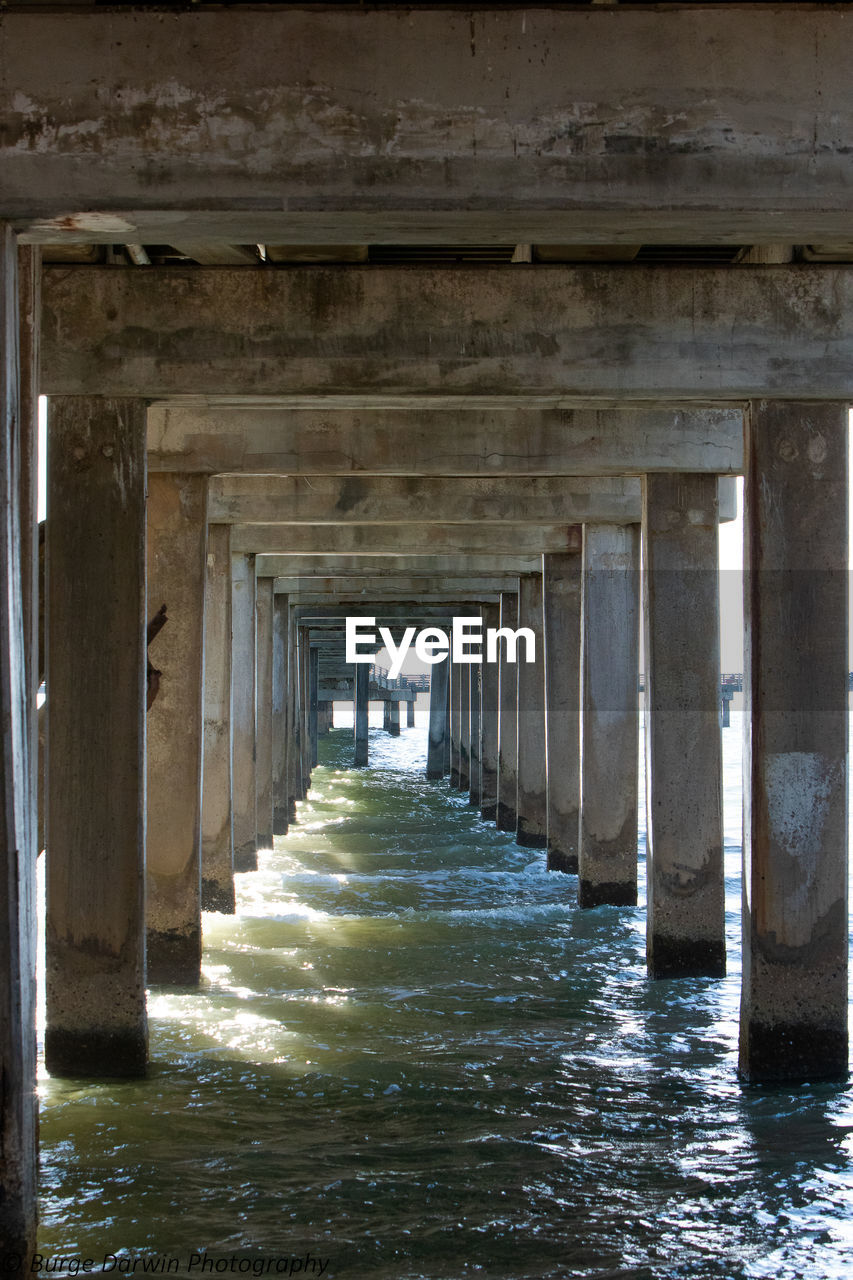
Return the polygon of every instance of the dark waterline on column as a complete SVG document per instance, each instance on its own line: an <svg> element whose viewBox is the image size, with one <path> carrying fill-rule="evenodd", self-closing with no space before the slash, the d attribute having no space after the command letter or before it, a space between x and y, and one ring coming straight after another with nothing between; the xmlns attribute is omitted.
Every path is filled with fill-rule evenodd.
<svg viewBox="0 0 853 1280"><path fill-rule="evenodd" d="M370 729L371 768L354 771L352 728L337 728L319 744L321 764L296 826L238 884L237 916L206 915L202 989L153 988L150 996L151 1072L148 1081L89 1083L42 1079L42 1252L103 1259L104 1253L178 1258L183 1275L192 1251L257 1260L288 1256L329 1260L324 1275L393 1280L543 1280L544 1276L652 1280L842 1280L853 1267L853 1109L847 1089L825 1084L792 1089L747 1089L736 1079L739 984L739 711L726 736L727 978L648 982L645 970L644 877L639 908L576 909L577 877L545 872L545 853L526 849L476 816L466 796L424 778L426 723L395 738Z"/></svg>

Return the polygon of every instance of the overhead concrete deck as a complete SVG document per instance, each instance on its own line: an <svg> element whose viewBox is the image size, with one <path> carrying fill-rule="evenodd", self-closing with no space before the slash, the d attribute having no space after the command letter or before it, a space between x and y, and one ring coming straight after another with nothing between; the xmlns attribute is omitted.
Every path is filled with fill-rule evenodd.
<svg viewBox="0 0 853 1280"><path fill-rule="evenodd" d="M242 244L409 242L692 243L797 243L850 238L849 160L853 139L851 115L837 106L849 98L850 17L845 7L786 4L773 6L600 7L530 10L246 10L196 12L4 12L0 92L4 212L31 241L171 243L177 237Z"/></svg>

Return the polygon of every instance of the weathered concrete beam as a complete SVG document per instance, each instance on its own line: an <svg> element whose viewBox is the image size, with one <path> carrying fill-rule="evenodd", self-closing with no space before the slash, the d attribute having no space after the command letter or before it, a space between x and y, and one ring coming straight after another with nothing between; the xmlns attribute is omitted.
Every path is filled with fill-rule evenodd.
<svg viewBox="0 0 853 1280"><path fill-rule="evenodd" d="M362 243L412 240L493 242L662 241L807 242L848 236L850 121L836 110L849 88L849 31L843 6L782 5L651 11L630 7L516 12L243 10L195 13L4 13L0 83L4 209L32 239L158 243L216 238L224 243Z"/></svg>
<svg viewBox="0 0 853 1280"><path fill-rule="evenodd" d="M46 394L140 396L395 393L415 395L567 396L695 399L773 396L836 399L853 396L853 268L797 265L710 268L650 267L422 268L294 268L285 272L228 268L166 268L144 273L96 267L52 267L43 272L43 388Z"/></svg>
<svg viewBox="0 0 853 1280"><path fill-rule="evenodd" d="M546 551L567 551L580 549L582 541L582 525L530 525L432 524L409 523L405 524L301 525L232 525L232 550L264 555L277 555L290 549L297 554L413 555L427 547L435 551L461 555L487 553L498 555L529 554Z"/></svg>
<svg viewBox="0 0 853 1280"><path fill-rule="evenodd" d="M581 522L638 523L643 513L640 477L503 476L499 477L244 475L212 476L209 485L209 521L218 523L265 526L303 524L407 523L416 514L419 523L450 524L461 522L493 523L572 524ZM721 477L718 483L723 503L720 520L736 517L736 491L733 477ZM712 417L707 424L712 431L716 423Z"/></svg>
<svg viewBox="0 0 853 1280"><path fill-rule="evenodd" d="M156 404L149 408L149 468L300 475L345 475L355 472L363 483L367 475L443 477L553 476L598 477L687 469L725 474L743 470L743 418L741 408L624 405L606 407L564 403L562 396L549 396L550 403L533 406L530 397L451 395L400 398L396 405L379 386L371 396L324 397L314 406L308 396L295 397L293 404Z"/></svg>
<svg viewBox="0 0 853 1280"><path fill-rule="evenodd" d="M593 519L614 523L639 521L641 513L641 480L637 478L490 477L302 476L229 475L216 477L210 481L210 520L239 525L347 524L406 523L416 512L419 522L439 525L473 521L487 523L573 524Z"/></svg>
<svg viewBox="0 0 853 1280"><path fill-rule="evenodd" d="M276 593L292 595L299 603L314 602L330 597L335 600L352 598L361 600L426 599L439 595L451 600L454 596L468 599L471 594L491 594L505 589L519 575L507 575L448 580L437 577L381 577L295 578L279 577L274 580Z"/></svg>
<svg viewBox="0 0 853 1280"><path fill-rule="evenodd" d="M500 590L450 591L445 590L422 594L418 593L400 594L378 591L369 597L361 593L339 593L325 594L297 593L291 596L292 603L304 608L324 604L332 599L342 610L346 606L346 612L352 614L355 610L365 606L365 601L369 601L369 611L381 613L385 605L403 603L408 604L409 614L416 620L421 605L446 605L449 609L455 602L457 609L472 598L478 603L496 602L500 594ZM503 589L507 589L510 582L503 584Z"/></svg>
<svg viewBox="0 0 853 1280"><path fill-rule="evenodd" d="M409 602L390 602L376 606L368 602L341 608L337 602L306 606L296 603L291 604L292 615L302 624L310 622L312 628L323 626L343 632L345 617L375 617L377 625L396 623L416 623L420 620L438 623L442 620L449 623L455 615L468 616L468 610L476 610L476 604L469 599L464 601L455 600L450 605L439 602L426 604L416 599Z"/></svg>
<svg viewBox="0 0 853 1280"><path fill-rule="evenodd" d="M468 556L448 555L431 556L427 555L404 556L366 557L357 555L347 556L284 555L280 556L258 556L256 561L258 576L274 576L277 583L280 578L301 577L315 577L319 583L330 576L340 575L368 577L390 574L417 577L439 576L455 583L457 579L468 576L475 578L497 574L517 575L522 572L534 572L542 559L534 555L524 556L477 555Z"/></svg>

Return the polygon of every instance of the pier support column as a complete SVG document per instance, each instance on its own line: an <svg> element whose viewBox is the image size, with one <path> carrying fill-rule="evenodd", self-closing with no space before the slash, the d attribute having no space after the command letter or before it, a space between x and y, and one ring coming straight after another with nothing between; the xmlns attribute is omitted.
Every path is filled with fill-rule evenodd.
<svg viewBox="0 0 853 1280"><path fill-rule="evenodd" d="M415 699L411 699L406 702L406 727L411 728L415 727Z"/></svg>
<svg viewBox="0 0 853 1280"><path fill-rule="evenodd" d="M0 1238L6 1251L20 1256L20 1269L9 1269L10 1278L28 1274L30 1257L36 1245L37 1111L35 1087L35 969L36 935L35 908L36 824L31 783L37 748L32 736L32 678L27 675L27 649L31 654L37 615L34 534L21 527L30 520L31 499L21 493L19 469L22 454L32 447L26 423L21 435L21 413L25 411L26 393L21 397L19 350L18 266L16 237L8 224L0 224L0 508L4 517L0 522L0 701L2 780L0 791L0 884L4 913L0 936L0 1123L3 1161L3 1194L0 1200ZM83 621L101 632L104 619L94 616ZM144 487L144 451L141 478L137 468L134 478ZM34 458L23 462L32 477ZM78 949L76 939L70 939L72 954ZM29 589L30 605L21 597ZM134 444L144 449L144 436ZM143 519L132 502L137 521ZM137 553L141 568L141 542ZM79 972L79 955L73 957Z"/></svg>
<svg viewBox="0 0 853 1280"><path fill-rule="evenodd" d="M584 525L582 701L582 757L579 865L579 902L582 907L637 904L638 738L639 525Z"/></svg>
<svg viewBox="0 0 853 1280"><path fill-rule="evenodd" d="M354 668L354 744L355 748L354 761L355 767L366 767L368 763L368 720L369 666L365 663L355 663Z"/></svg>
<svg viewBox="0 0 853 1280"><path fill-rule="evenodd" d="M257 870L257 793L255 760L256 706L256 642L255 557L251 554L236 553L232 555L232 798L234 845L234 871L243 872Z"/></svg>
<svg viewBox="0 0 853 1280"><path fill-rule="evenodd" d="M444 776L445 740L448 732L447 711L447 689L450 666L449 656L432 665L430 675L430 703L426 777L430 780L438 780Z"/></svg>
<svg viewBox="0 0 853 1280"><path fill-rule="evenodd" d="M543 848L547 845L547 788L545 734L545 695L542 592L543 582L541 574L524 574L519 578L518 625L531 630L535 637L535 662L524 661L526 644L520 642L516 667L518 690L518 759L517 841L521 846Z"/></svg>
<svg viewBox="0 0 853 1280"><path fill-rule="evenodd" d="M459 726L459 789L467 793L470 788L471 681L470 664L460 664L460 679L459 683L460 701Z"/></svg>
<svg viewBox="0 0 853 1280"><path fill-rule="evenodd" d="M45 657L39 651L44 639L40 635L43 612L39 597L40 532L38 525L38 459L40 364L41 250L34 246L19 246L18 251L18 303L20 362L20 437L19 460L21 593L26 674L28 775L33 816L39 812L38 805L43 803L43 776L44 752L39 750L39 713L37 707L37 696ZM39 832L34 825L28 839L43 836L43 815ZM36 846L37 853L44 849L43 839ZM14 304L9 324L15 324Z"/></svg>
<svg viewBox="0 0 853 1280"><path fill-rule="evenodd" d="M451 669L449 654L447 660L448 672L446 687L446 702L444 752L444 776L449 776L451 772L451 737L450 728L451 706L451 687L450 683Z"/></svg>
<svg viewBox="0 0 853 1280"><path fill-rule="evenodd" d="M450 786L455 789L460 789L460 745L461 723L461 689L462 669L460 664L451 661L448 655L449 673L449 720Z"/></svg>
<svg viewBox="0 0 853 1280"><path fill-rule="evenodd" d="M577 874L580 803L580 692L582 557L579 552L543 555L543 585L547 746L547 864L549 870Z"/></svg>
<svg viewBox="0 0 853 1280"><path fill-rule="evenodd" d="M277 593L274 597L273 608L272 731L273 769L273 833L279 835L287 834L290 818L288 776L287 689L288 649L288 614L289 596Z"/></svg>
<svg viewBox="0 0 853 1280"><path fill-rule="evenodd" d="M312 769L318 765L319 713L319 649L315 646L309 648L308 658L309 662L308 719L308 728L310 747L310 761Z"/></svg>
<svg viewBox="0 0 853 1280"><path fill-rule="evenodd" d="M745 528L745 664L743 977L739 1069L752 1082L847 1077L847 913L846 882L847 820L847 405L761 401L751 404L746 433Z"/></svg>
<svg viewBox="0 0 853 1280"><path fill-rule="evenodd" d="M289 823L296 822L296 803L304 797L302 786L300 727L300 699L298 651L298 626L291 606L288 610L288 659L286 721L288 742L287 753Z"/></svg>
<svg viewBox="0 0 853 1280"><path fill-rule="evenodd" d="M257 849L271 849L273 841L273 813L272 790L273 758L272 746L273 732L272 685L273 655L273 613L274 579L263 575L256 580L256 636L257 654L256 693L256 737Z"/></svg>
<svg viewBox="0 0 853 1280"><path fill-rule="evenodd" d="M383 730L386 732L390 732L390 727L389 702L387 699L383 699L382 708L383 706Z"/></svg>
<svg viewBox="0 0 853 1280"><path fill-rule="evenodd" d="M645 477L643 523L645 618L645 714L647 818L647 958L650 977L723 976L725 967L721 741L718 709L720 696L717 480L713 475L656 474Z"/></svg>
<svg viewBox="0 0 853 1280"><path fill-rule="evenodd" d="M498 736L498 663L484 661L481 670L481 816L488 821L495 821L497 804ZM488 632L499 627L499 606L486 604L483 608L484 631Z"/></svg>
<svg viewBox="0 0 853 1280"><path fill-rule="evenodd" d="M517 663L508 661L508 649L506 640L501 640L498 647L499 665L499 709L498 776L496 809L498 830L515 832L517 828L517 788L518 730L517 710L518 668ZM518 626L518 594L505 592L500 595L500 628L515 631Z"/></svg>
<svg viewBox="0 0 853 1280"><path fill-rule="evenodd" d="M47 682L50 691L46 949L46 1066L52 1074L99 1077L144 1075L147 1061L144 886L145 866L145 545L146 411L141 401L64 396L51 400L48 467Z"/></svg>
<svg viewBox="0 0 853 1280"><path fill-rule="evenodd" d="M207 481L204 475L154 472L148 478L148 598L152 614L162 603L167 605L168 623L148 650L153 665L162 671L159 692L147 718L147 785L146 892L148 983L198 984L201 964L201 808L204 705L204 598L206 581Z"/></svg>
<svg viewBox="0 0 853 1280"><path fill-rule="evenodd" d="M387 703L389 717L388 730L391 736L399 736L400 732L400 702L395 700Z"/></svg>
<svg viewBox="0 0 853 1280"><path fill-rule="evenodd" d="M482 664L476 663L470 667L470 733L469 756L469 803L479 809L482 795L481 754L481 707L482 685L481 678Z"/></svg>
<svg viewBox="0 0 853 1280"><path fill-rule="evenodd" d="M311 680L311 638L307 626L301 626L298 630L298 654L300 654L300 742L301 746L300 757L302 768L302 800L308 795L311 784L311 765L313 765L313 743L310 730Z"/></svg>
<svg viewBox="0 0 853 1280"><path fill-rule="evenodd" d="M208 528L207 574L205 602L205 669L202 828L202 867L201 900L203 910L233 914L235 909L231 793L231 560L229 525L211 524Z"/></svg>

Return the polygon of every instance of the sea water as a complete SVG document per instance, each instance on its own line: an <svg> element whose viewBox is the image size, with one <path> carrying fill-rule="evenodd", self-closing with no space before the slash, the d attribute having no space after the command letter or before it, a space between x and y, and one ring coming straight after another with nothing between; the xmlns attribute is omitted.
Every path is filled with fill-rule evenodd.
<svg viewBox="0 0 853 1280"><path fill-rule="evenodd" d="M640 906L578 911L575 877L544 871L544 853L519 848L444 784L425 781L425 723L395 738L370 730L371 768L352 769L352 729L338 728L322 741L313 787L290 833L260 855L258 872L238 876L237 916L204 915L204 977L200 990L151 989L151 1071L144 1082L81 1083L41 1077L41 1262L90 1260L95 1273L286 1274L402 1280L622 1278L626 1280L832 1280L853 1275L853 1104L844 1086L746 1087L735 1076L740 974L741 712L723 732L728 970L725 980L648 981L644 953L644 817L640 826Z"/></svg>

